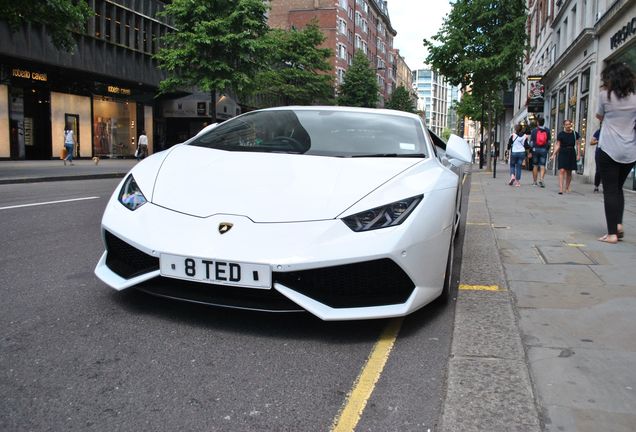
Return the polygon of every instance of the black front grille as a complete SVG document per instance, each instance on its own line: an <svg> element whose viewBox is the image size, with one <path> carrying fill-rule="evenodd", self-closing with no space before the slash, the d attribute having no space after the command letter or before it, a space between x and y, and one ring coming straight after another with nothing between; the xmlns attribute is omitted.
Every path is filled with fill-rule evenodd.
<svg viewBox="0 0 636 432"><path fill-rule="evenodd" d="M360 263L293 272L281 273L274 273L274 281L324 304L334 308L364 307L404 303L413 292L414 284L402 269L393 261L388 258Z"/></svg>
<svg viewBox="0 0 636 432"><path fill-rule="evenodd" d="M107 252L106 265L114 272L125 279L129 279L133 277L159 269L159 259L151 256L141 251L117 237L108 231L105 231L105 240Z"/></svg>
<svg viewBox="0 0 636 432"><path fill-rule="evenodd" d="M163 277L155 277L134 287L150 294L192 302L227 307L276 312L300 312L304 310L274 289L258 289L219 285L195 282Z"/></svg>

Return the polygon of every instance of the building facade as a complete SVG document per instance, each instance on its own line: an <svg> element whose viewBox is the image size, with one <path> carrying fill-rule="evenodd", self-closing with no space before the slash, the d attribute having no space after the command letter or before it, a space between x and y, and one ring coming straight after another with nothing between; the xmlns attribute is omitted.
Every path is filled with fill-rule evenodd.
<svg viewBox="0 0 636 432"><path fill-rule="evenodd" d="M269 26L276 28L289 29L293 27L302 28L315 19L326 38L323 47L334 49L334 56L331 61L337 85L342 84L347 70L351 64L354 52L361 49L368 57L370 62L376 69L376 75L380 89L380 97L379 106L384 106L385 101L389 98L396 86L396 57L393 48L393 39L397 33L391 26L386 1L378 0L270 0Z"/></svg>
<svg viewBox="0 0 636 432"><path fill-rule="evenodd" d="M449 113L451 92L450 87L444 76L431 69L419 69L413 72L413 82L417 95L417 109L424 112L427 126L437 135L441 137L443 129L449 127L448 119Z"/></svg>
<svg viewBox="0 0 636 432"><path fill-rule="evenodd" d="M0 158L23 159L47 159L58 157L63 146L64 127L74 128L78 143L75 149L75 157L91 157L95 156L124 157L134 154L137 138L144 128L148 134L150 148L155 147L155 95L159 82L163 77L152 58L158 47L159 38L172 29L158 14L164 7L164 3L156 0L132 1L87 0L95 15L87 22L85 34L75 34L77 46L72 54L56 50L42 26L28 24L13 34L4 21L0 21L0 102Z"/></svg>
<svg viewBox="0 0 636 432"><path fill-rule="evenodd" d="M605 65L617 61L626 62L636 71L636 2L627 0L528 0L529 13L527 27L530 44L530 50L524 64L523 75L515 90L514 111L513 120L507 125L509 132L516 123L531 124L536 117L542 116L552 131L553 139L562 128L563 120L568 119L574 121L575 129L582 135L581 146L584 154L578 172L591 180L595 174L594 149L589 146L590 137L600 125L595 116L600 88L600 73Z"/></svg>

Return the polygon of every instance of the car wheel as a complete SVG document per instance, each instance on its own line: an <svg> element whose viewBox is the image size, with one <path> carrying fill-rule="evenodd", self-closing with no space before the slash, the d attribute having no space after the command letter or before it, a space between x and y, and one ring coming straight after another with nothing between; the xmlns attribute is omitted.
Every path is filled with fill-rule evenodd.
<svg viewBox="0 0 636 432"><path fill-rule="evenodd" d="M444 279L444 282L442 292L440 296L440 300L444 302L448 302L451 298L453 265L454 257L454 235L450 244Z"/></svg>

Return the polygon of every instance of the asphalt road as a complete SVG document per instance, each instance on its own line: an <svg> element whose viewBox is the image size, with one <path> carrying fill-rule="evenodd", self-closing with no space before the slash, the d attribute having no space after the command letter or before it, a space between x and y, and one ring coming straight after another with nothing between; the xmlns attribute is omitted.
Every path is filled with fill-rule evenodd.
<svg viewBox="0 0 636 432"><path fill-rule="evenodd" d="M268 314L207 307L159 299L135 291L118 293L101 283L92 273L102 250L99 228L102 210L118 179L0 185L0 431L177 431L329 431L380 335L391 320L333 323L323 322L308 314ZM454 315L454 305L433 304L404 319L392 351L358 424L356 431L434 431L440 417ZM455 270L459 270L464 228L462 223L455 252ZM9 207L48 202L39 206Z"/></svg>

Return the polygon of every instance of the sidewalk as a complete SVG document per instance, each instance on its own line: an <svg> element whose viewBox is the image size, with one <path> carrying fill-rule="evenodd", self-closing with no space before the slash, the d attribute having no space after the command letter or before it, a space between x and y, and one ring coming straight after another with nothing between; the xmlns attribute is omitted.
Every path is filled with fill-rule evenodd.
<svg viewBox="0 0 636 432"><path fill-rule="evenodd" d="M611 245L595 240L606 232L602 193L593 193L593 185L581 183L575 174L570 194L558 195L558 177L546 175L546 189L532 186L531 172L523 171L521 188L507 186L508 172L504 164L497 166L497 178L474 165L458 298L447 394L442 423L444 431L599 431L626 432L636 430L636 194L625 189L624 241Z"/></svg>
<svg viewBox="0 0 636 432"><path fill-rule="evenodd" d="M101 159L97 165L91 160L75 160L73 166L67 165L66 167L61 160L31 161L0 161L0 184L23 183L49 181L78 180L92 178L111 178L122 177L137 163L136 159Z"/></svg>

